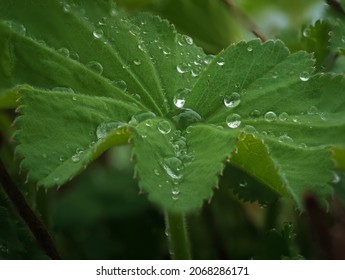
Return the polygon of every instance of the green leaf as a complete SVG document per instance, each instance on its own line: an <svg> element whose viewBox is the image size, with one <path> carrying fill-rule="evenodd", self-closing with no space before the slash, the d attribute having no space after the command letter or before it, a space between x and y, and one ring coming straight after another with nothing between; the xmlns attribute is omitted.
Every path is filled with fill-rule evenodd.
<svg viewBox="0 0 345 280"><path fill-rule="evenodd" d="M22 168L30 169L29 176L45 186L61 185L81 171L86 165L111 146L133 142L136 170L141 188L149 193L149 199L167 210L186 212L200 207L203 200L212 197L212 187L216 186L226 159L277 194L293 197L299 206L305 192L311 190L325 197L331 193L332 163L329 150L331 146L344 147L344 77L332 75L313 75L313 58L305 52L291 54L281 41L269 41L263 44L256 40L232 45L216 57L207 56L194 45L190 37L177 34L173 26L158 18L143 13L130 18L107 0L85 1L80 5L73 1L38 0L34 3L18 1L0 4L0 15L5 20L0 22L0 46L5 58L0 70L1 89L5 90L19 84L31 84L33 88L21 91L22 96L16 138L20 141L16 152L23 157ZM246 193L244 199L254 200L256 196ZM33 11L29 16L27 10Z"/></svg>
<svg viewBox="0 0 345 280"><path fill-rule="evenodd" d="M236 140L230 131L211 126L201 125L190 126L187 130L183 131L176 129L173 124L163 119L154 119L140 124L135 128L134 145L134 154L137 162L136 167L140 187L149 193L149 198L165 208L177 211L187 211L200 207L203 200L212 196L212 191L211 187L218 185L218 176L224 167L223 162L228 158L235 147Z"/></svg>

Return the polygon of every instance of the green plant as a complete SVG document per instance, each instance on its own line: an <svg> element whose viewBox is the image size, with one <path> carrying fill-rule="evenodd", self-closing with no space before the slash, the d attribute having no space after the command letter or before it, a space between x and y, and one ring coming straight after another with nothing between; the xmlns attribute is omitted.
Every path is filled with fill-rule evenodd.
<svg viewBox="0 0 345 280"><path fill-rule="evenodd" d="M344 152L345 100L345 81L343 75L315 73L313 55L303 51L291 53L281 40L238 42L215 56L206 54L194 44L191 37L178 34L169 22L148 14L128 15L109 1L72 1L38 0L34 4L29 1L0 1L0 76L1 104L5 107L17 107L20 114L16 119L17 130L14 137L19 142L15 153L22 157L21 168L27 170L30 179L47 188L63 185L85 169L89 164L109 148L117 145L132 144L136 175L141 189L148 193L148 198L165 212L172 252L175 258L190 258L184 215L201 208L203 201L211 198L225 165L236 167L261 183L257 189L239 180L234 190L240 198L266 205L280 196L292 198L299 207L303 209L303 197L306 192L313 192L321 199L327 199L333 192L331 184L334 177L334 164L343 168L340 154ZM332 37L335 49L343 50L338 34Z"/></svg>

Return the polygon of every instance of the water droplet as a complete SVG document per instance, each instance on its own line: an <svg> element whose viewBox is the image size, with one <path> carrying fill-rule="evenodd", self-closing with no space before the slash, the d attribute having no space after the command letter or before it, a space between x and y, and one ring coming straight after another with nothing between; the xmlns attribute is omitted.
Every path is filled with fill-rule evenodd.
<svg viewBox="0 0 345 280"><path fill-rule="evenodd" d="M177 65L176 70L177 68L178 73L182 74L188 72L189 69L187 64L182 63L182 64Z"/></svg>
<svg viewBox="0 0 345 280"><path fill-rule="evenodd" d="M173 101L174 105L178 108L182 108L184 106L185 102L185 97L182 95L175 95L173 99Z"/></svg>
<svg viewBox="0 0 345 280"><path fill-rule="evenodd" d="M126 91L127 89L127 84L124 80L120 80L115 82L115 86L122 90L122 91Z"/></svg>
<svg viewBox="0 0 345 280"><path fill-rule="evenodd" d="M65 161L65 158L62 154L59 158L60 163L61 162Z"/></svg>
<svg viewBox="0 0 345 280"><path fill-rule="evenodd" d="M253 118L259 118L261 116L261 112L260 111L255 109L256 110L254 110L250 113L250 117Z"/></svg>
<svg viewBox="0 0 345 280"><path fill-rule="evenodd" d="M137 59L134 59L133 62L133 64L137 66L141 65L141 60Z"/></svg>
<svg viewBox="0 0 345 280"><path fill-rule="evenodd" d="M86 66L88 68L92 71L100 75L103 73L103 67L99 62L95 61L91 61L87 63Z"/></svg>
<svg viewBox="0 0 345 280"><path fill-rule="evenodd" d="M292 121L295 123L299 123L300 121L300 119L299 118L295 116L295 117L292 118Z"/></svg>
<svg viewBox="0 0 345 280"><path fill-rule="evenodd" d="M207 66L208 65L212 62L215 57L214 55L207 55L204 60L204 62Z"/></svg>
<svg viewBox="0 0 345 280"><path fill-rule="evenodd" d="M71 10L71 5L67 3L66 2L63 6L63 9L65 13L69 13Z"/></svg>
<svg viewBox="0 0 345 280"><path fill-rule="evenodd" d="M323 121L327 120L327 114L323 112L319 114L319 115L322 121L323 119Z"/></svg>
<svg viewBox="0 0 345 280"><path fill-rule="evenodd" d="M163 54L167 56L171 54L171 50L167 47L162 47L162 50Z"/></svg>
<svg viewBox="0 0 345 280"><path fill-rule="evenodd" d="M282 121L286 121L287 120L289 116L288 113L284 112L283 111L280 115L279 113L279 120Z"/></svg>
<svg viewBox="0 0 345 280"><path fill-rule="evenodd" d="M242 180L241 182L240 180L239 186L240 188L244 188L247 187L248 184L246 180Z"/></svg>
<svg viewBox="0 0 345 280"><path fill-rule="evenodd" d="M340 176L335 172L334 171L334 176L332 182L334 184L336 184L340 182L341 180Z"/></svg>
<svg viewBox="0 0 345 280"><path fill-rule="evenodd" d="M180 128L185 128L194 123L200 122L202 119L200 115L198 113L191 109L186 109L182 108L178 111L180 112L172 117L172 118L178 126Z"/></svg>
<svg viewBox="0 0 345 280"><path fill-rule="evenodd" d="M307 148L307 145L305 143L301 143L300 145L299 143L299 148Z"/></svg>
<svg viewBox="0 0 345 280"><path fill-rule="evenodd" d="M79 57L78 53L77 53L73 51L72 50L69 54L69 57L74 60L79 61Z"/></svg>
<svg viewBox="0 0 345 280"><path fill-rule="evenodd" d="M93 36L97 39L98 39L102 38L104 34L103 30L99 29L98 29L94 31L93 32Z"/></svg>
<svg viewBox="0 0 345 280"><path fill-rule="evenodd" d="M233 114L229 115L226 119L226 123L229 128L238 128L240 126L241 122L241 116L238 114Z"/></svg>
<svg viewBox="0 0 345 280"><path fill-rule="evenodd" d="M165 158L163 161L162 165L168 176L172 178L174 180L179 180L182 178L182 174L181 171L183 171L184 167L183 162L179 159L176 157L172 157L168 158Z"/></svg>
<svg viewBox="0 0 345 280"><path fill-rule="evenodd" d="M158 128L159 132L163 134L167 134L170 133L171 129L171 127L170 123L166 120L163 120L158 123Z"/></svg>
<svg viewBox="0 0 345 280"><path fill-rule="evenodd" d="M272 77L273 79L277 79L278 77L278 72L275 71L272 73Z"/></svg>
<svg viewBox="0 0 345 280"><path fill-rule="evenodd" d="M56 182L58 182L60 179L60 177L58 176L56 176L52 179Z"/></svg>
<svg viewBox="0 0 345 280"><path fill-rule="evenodd" d="M153 123L154 122L150 119L148 119L145 123L146 126L148 127L152 127Z"/></svg>
<svg viewBox="0 0 345 280"><path fill-rule="evenodd" d="M76 154L71 157L73 158L71 158L74 163L76 163L80 161L80 155L78 154Z"/></svg>
<svg viewBox="0 0 345 280"><path fill-rule="evenodd" d="M66 48L60 48L59 50L58 48L58 53L67 58L70 56L70 51Z"/></svg>
<svg viewBox="0 0 345 280"><path fill-rule="evenodd" d="M77 100L76 96L73 96L72 99L73 101L77 101Z"/></svg>
<svg viewBox="0 0 345 280"><path fill-rule="evenodd" d="M269 111L264 115L264 119L269 122L272 122L276 120L277 118L276 114L274 112L270 111Z"/></svg>
<svg viewBox="0 0 345 280"><path fill-rule="evenodd" d="M148 111L143 111L133 116L132 117L129 123L129 124L134 125L138 125L140 123L149 119L156 118L156 114L152 112Z"/></svg>
<svg viewBox="0 0 345 280"><path fill-rule="evenodd" d="M191 70L191 73L192 77L198 77L199 76L201 71L199 70L201 69L195 68Z"/></svg>
<svg viewBox="0 0 345 280"><path fill-rule="evenodd" d="M184 40L185 40L187 44L192 45L193 43L193 39L190 37L186 35L184 35Z"/></svg>
<svg viewBox="0 0 345 280"><path fill-rule="evenodd" d="M158 169L154 169L154 173L156 176L160 176L160 173Z"/></svg>
<svg viewBox="0 0 345 280"><path fill-rule="evenodd" d="M310 77L309 73L307 71L303 71L300 75L299 77L301 81L308 81Z"/></svg>
<svg viewBox="0 0 345 280"><path fill-rule="evenodd" d="M217 62L218 65L221 66L225 65L225 61L223 57L220 57Z"/></svg>
<svg viewBox="0 0 345 280"><path fill-rule="evenodd" d="M99 124L96 130L96 135L98 139L102 139L106 138L108 134L117 129L124 126L124 123L117 121L113 121L115 122L107 122Z"/></svg>
<svg viewBox="0 0 345 280"><path fill-rule="evenodd" d="M249 52L252 52L253 50L252 46L249 45L247 48L248 53Z"/></svg>
<svg viewBox="0 0 345 280"><path fill-rule="evenodd" d="M224 105L229 108L233 108L237 107L240 103L240 94L236 92L232 92L224 97Z"/></svg>
<svg viewBox="0 0 345 280"><path fill-rule="evenodd" d="M245 128L244 126L243 131L246 133L253 134L257 134L257 131L255 127L250 125L245 125Z"/></svg>
<svg viewBox="0 0 345 280"><path fill-rule="evenodd" d="M303 31L303 35L304 37L308 37L310 33L310 29L309 28L305 28Z"/></svg>
<svg viewBox="0 0 345 280"><path fill-rule="evenodd" d="M294 142L293 139L286 134L282 135L278 138L279 143L280 142L285 143L292 143Z"/></svg>
<svg viewBox="0 0 345 280"><path fill-rule="evenodd" d="M180 191L178 187L173 187L171 192L172 192L173 195L179 195L180 193Z"/></svg>
<svg viewBox="0 0 345 280"><path fill-rule="evenodd" d="M51 90L53 91L62 92L75 93L73 89L72 88L62 87L55 87Z"/></svg>
<svg viewBox="0 0 345 280"><path fill-rule="evenodd" d="M311 106L308 110L308 112L307 110L308 115L317 115L318 113L318 108L315 106Z"/></svg>

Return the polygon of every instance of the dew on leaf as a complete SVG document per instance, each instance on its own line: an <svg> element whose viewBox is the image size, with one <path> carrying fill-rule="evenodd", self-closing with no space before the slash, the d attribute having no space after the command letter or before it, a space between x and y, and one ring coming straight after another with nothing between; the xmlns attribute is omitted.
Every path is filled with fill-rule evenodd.
<svg viewBox="0 0 345 280"><path fill-rule="evenodd" d="M264 118L266 121L271 122L275 121L277 119L277 115L272 111L269 111L265 113Z"/></svg>
<svg viewBox="0 0 345 280"><path fill-rule="evenodd" d="M86 66L88 68L92 71L100 75L103 73L103 67L99 62L95 61L91 61L87 63Z"/></svg>
<svg viewBox="0 0 345 280"><path fill-rule="evenodd" d="M76 163L80 161L80 155L78 154L74 154L71 159L72 159L73 162Z"/></svg>
<svg viewBox="0 0 345 280"><path fill-rule="evenodd" d="M180 109L178 114L174 115L172 118L180 128L185 128L194 123L200 122L202 119L202 117L195 111L191 109L182 109L184 108Z"/></svg>
<svg viewBox="0 0 345 280"><path fill-rule="evenodd" d="M308 115L314 115L318 114L318 108L315 106L311 106L308 110L308 112L307 110Z"/></svg>
<svg viewBox="0 0 345 280"><path fill-rule="evenodd" d="M240 103L240 94L236 92L233 92L225 96L223 102L224 100L224 105L229 108L233 108L237 107Z"/></svg>
<svg viewBox="0 0 345 280"><path fill-rule="evenodd" d="M272 73L272 77L273 79L277 79L279 75L278 76L278 71L277 73L276 71Z"/></svg>
<svg viewBox="0 0 345 280"><path fill-rule="evenodd" d="M243 188L247 187L248 184L246 180L242 180L241 182L240 180L239 187Z"/></svg>
<svg viewBox="0 0 345 280"><path fill-rule="evenodd" d="M23 36L26 34L26 30L25 26L19 23L12 21L5 21L5 24L9 27L14 31L19 34Z"/></svg>
<svg viewBox="0 0 345 280"><path fill-rule="evenodd" d="M165 135L166 134L170 133L171 129L171 127L170 123L166 120L161 120L158 124L158 129L160 133Z"/></svg>
<svg viewBox="0 0 345 280"><path fill-rule="evenodd" d="M115 122L106 122L99 124L96 130L96 135L98 140L106 138L108 134L117 129L125 125L123 123L118 121L113 121Z"/></svg>
<svg viewBox="0 0 345 280"><path fill-rule="evenodd" d="M137 59L134 59L133 62L133 64L137 66L141 65L141 60Z"/></svg>
<svg viewBox="0 0 345 280"><path fill-rule="evenodd" d="M180 189L177 187L173 187L171 191L173 195L179 195L180 193Z"/></svg>
<svg viewBox="0 0 345 280"><path fill-rule="evenodd" d="M148 119L145 123L146 126L148 127L152 127L153 123L154 122L150 119Z"/></svg>
<svg viewBox="0 0 345 280"><path fill-rule="evenodd" d="M104 34L103 30L99 29L98 29L94 31L93 32L93 36L97 39L101 39L102 38Z"/></svg>
<svg viewBox="0 0 345 280"><path fill-rule="evenodd" d="M299 143L299 148L307 148L307 145L305 143L301 143L300 145Z"/></svg>
<svg viewBox="0 0 345 280"><path fill-rule="evenodd" d="M248 52L252 52L253 50L252 46L248 46L247 49Z"/></svg>
<svg viewBox="0 0 345 280"><path fill-rule="evenodd" d="M241 116L238 114L235 113L233 114L228 115L226 119L226 123L229 128L238 128L240 126L241 122Z"/></svg>
<svg viewBox="0 0 345 280"><path fill-rule="evenodd" d="M279 136L278 141L282 143L292 143L294 142L292 138L286 134Z"/></svg>
<svg viewBox="0 0 345 280"><path fill-rule="evenodd" d="M127 84L124 80L120 80L115 82L115 86L122 90L122 91L126 91L127 89Z"/></svg>
<svg viewBox="0 0 345 280"><path fill-rule="evenodd" d="M70 51L66 48L60 48L59 50L58 48L58 53L67 58L70 56Z"/></svg>
<svg viewBox="0 0 345 280"><path fill-rule="evenodd" d="M215 57L214 55L207 55L204 60L204 62L207 66L208 65L212 62Z"/></svg>
<svg viewBox="0 0 345 280"><path fill-rule="evenodd" d="M170 157L164 159L162 165L167 174L171 179L176 180L180 180L182 177L182 172L184 168L183 162L179 159L176 157Z"/></svg>
<svg viewBox="0 0 345 280"><path fill-rule="evenodd" d="M257 131L255 127L250 125L245 125L244 129L243 127L243 132L253 134L257 134Z"/></svg>
<svg viewBox="0 0 345 280"><path fill-rule="evenodd" d="M341 180L340 176L339 176L335 171L334 174L332 182L334 184L338 184Z"/></svg>
<svg viewBox="0 0 345 280"><path fill-rule="evenodd" d="M177 68L178 73L182 74L188 72L189 69L187 64L182 63L182 64L177 65L176 70Z"/></svg>
<svg viewBox="0 0 345 280"><path fill-rule="evenodd" d="M302 71L304 72L301 72L299 77L301 81L308 81L310 77L309 73L306 71Z"/></svg>
<svg viewBox="0 0 345 280"><path fill-rule="evenodd" d="M173 101L174 105L178 108L183 108L183 107L185 103L185 97L183 93L184 92L176 92L178 93L174 96Z"/></svg>
<svg viewBox="0 0 345 280"><path fill-rule="evenodd" d="M218 65L221 66L225 65L225 61L223 57L220 57L217 62Z"/></svg>
<svg viewBox="0 0 345 280"><path fill-rule="evenodd" d="M140 123L149 119L156 118L156 114L152 112L148 111L142 111L135 115L133 115L129 123L129 124L134 125L136 125Z"/></svg>
<svg viewBox="0 0 345 280"><path fill-rule="evenodd" d="M190 37L186 35L182 36L184 37L184 39L188 45L192 45L193 43L193 39Z"/></svg>
<svg viewBox="0 0 345 280"><path fill-rule="evenodd" d="M259 118L261 116L261 112L259 110L255 109L250 113L250 117L253 118Z"/></svg>
<svg viewBox="0 0 345 280"><path fill-rule="evenodd" d="M289 116L288 113L284 112L283 111L280 115L279 113L279 120L282 121L286 121L287 120Z"/></svg>
<svg viewBox="0 0 345 280"><path fill-rule="evenodd" d="M77 101L77 97L75 96L73 96L72 99L73 101Z"/></svg>
<svg viewBox="0 0 345 280"><path fill-rule="evenodd" d="M63 6L63 9L65 13L69 13L71 10L71 5L67 3L66 2Z"/></svg>
<svg viewBox="0 0 345 280"><path fill-rule="evenodd" d="M61 162L65 161L65 158L62 154L59 158L60 163Z"/></svg>
<svg viewBox="0 0 345 280"><path fill-rule="evenodd" d="M75 51L70 51L69 56L70 58L74 60L79 61L79 57L78 53L74 52Z"/></svg>

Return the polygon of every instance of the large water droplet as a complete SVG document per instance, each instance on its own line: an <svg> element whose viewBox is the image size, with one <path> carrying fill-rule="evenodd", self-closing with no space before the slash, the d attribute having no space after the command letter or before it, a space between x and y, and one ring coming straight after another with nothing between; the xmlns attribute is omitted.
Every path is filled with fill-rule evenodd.
<svg viewBox="0 0 345 280"><path fill-rule="evenodd" d="M100 75L103 73L103 67L99 62L95 61L91 61L87 63L86 66L88 68L94 72Z"/></svg>
<svg viewBox="0 0 345 280"><path fill-rule="evenodd" d="M278 138L279 143L280 142L287 143L292 143L294 142L293 139L286 134L282 135Z"/></svg>
<svg viewBox="0 0 345 280"><path fill-rule="evenodd" d="M183 108L178 111L179 113L173 116L172 118L176 123L179 128L185 128L194 123L200 122L202 119L200 115L198 113L191 109L183 109Z"/></svg>
<svg viewBox="0 0 345 280"><path fill-rule="evenodd" d="M178 108L182 108L184 106L185 102L185 96L180 94L178 94L174 96L173 101L174 105Z"/></svg>
<svg viewBox="0 0 345 280"><path fill-rule="evenodd" d="M117 121L113 121L115 122L107 122L99 124L96 130L96 135L98 139L102 139L106 138L108 134L117 129L125 125L124 124L124 123Z"/></svg>
<svg viewBox="0 0 345 280"><path fill-rule="evenodd" d="M245 125L244 129L243 127L243 132L251 134L256 134L258 133L255 127L250 125Z"/></svg>
<svg viewBox="0 0 345 280"><path fill-rule="evenodd" d="M139 112L139 113L133 116L132 117L129 123L129 124L133 125L137 125L138 124L149 119L156 118L156 114L152 112L148 111L142 111L144 112Z"/></svg>
<svg viewBox="0 0 345 280"><path fill-rule="evenodd" d="M237 107L240 103L240 94L236 92L232 92L224 97L224 105L229 108L233 108Z"/></svg>
<svg viewBox="0 0 345 280"><path fill-rule="evenodd" d="M272 122L276 120L277 119L277 115L272 111L268 111L264 116L264 119L269 122Z"/></svg>
<svg viewBox="0 0 345 280"><path fill-rule="evenodd" d="M167 134L170 133L171 129L171 127L170 123L166 120L163 120L158 123L158 128L159 132L163 134Z"/></svg>
<svg viewBox="0 0 345 280"><path fill-rule="evenodd" d="M230 114L226 119L226 123L229 128L238 128L240 126L241 122L241 116L238 114Z"/></svg>
<svg viewBox="0 0 345 280"><path fill-rule="evenodd" d="M310 77L309 73L307 71L303 71L303 73L302 71L299 77L301 81L308 81Z"/></svg>
<svg viewBox="0 0 345 280"><path fill-rule="evenodd" d="M172 157L168 158L165 158L163 161L162 165L168 176L172 178L174 180L180 180L182 177L182 172L184 168L183 162L179 159L176 157Z"/></svg>

